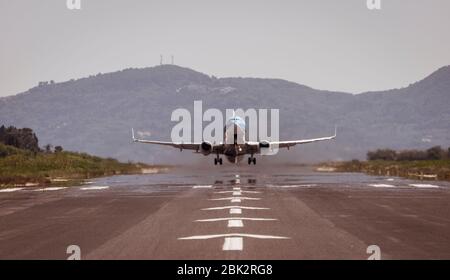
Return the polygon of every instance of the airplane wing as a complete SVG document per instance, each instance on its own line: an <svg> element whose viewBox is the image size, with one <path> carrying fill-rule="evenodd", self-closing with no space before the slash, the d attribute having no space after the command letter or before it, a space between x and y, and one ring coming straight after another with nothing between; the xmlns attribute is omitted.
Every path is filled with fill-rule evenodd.
<svg viewBox="0 0 450 280"><path fill-rule="evenodd" d="M279 148L288 148L294 146L298 144L304 144L322 141L331 140L336 138L337 130L335 126L335 131L334 135L325 137L308 139L297 140L285 141L270 142L270 145L278 145Z"/></svg>
<svg viewBox="0 0 450 280"><path fill-rule="evenodd" d="M171 146L177 148L181 150L185 149L192 150L196 150L198 151L200 149L201 143L180 143L161 141L145 140L136 138L134 133L134 129L132 127L132 138L133 142L143 143L148 144L154 144L158 145Z"/></svg>
<svg viewBox="0 0 450 280"><path fill-rule="evenodd" d="M307 139L298 140L282 141L277 141L265 143L261 142L259 144L260 147L263 147L264 144L272 146L273 145L278 145L278 148L289 148L298 144L304 144L322 141L329 140L336 138L336 126L334 129L334 135L330 136L317 138Z"/></svg>

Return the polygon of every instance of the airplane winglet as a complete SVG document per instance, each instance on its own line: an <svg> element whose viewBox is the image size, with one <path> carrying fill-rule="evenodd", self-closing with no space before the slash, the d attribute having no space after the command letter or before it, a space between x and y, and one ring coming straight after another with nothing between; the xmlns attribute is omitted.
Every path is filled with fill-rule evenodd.
<svg viewBox="0 0 450 280"><path fill-rule="evenodd" d="M337 127L335 124L335 132L333 137L336 138L337 134Z"/></svg>
<svg viewBox="0 0 450 280"><path fill-rule="evenodd" d="M131 128L132 136L133 143L134 142L136 142L137 141L135 137L134 130L135 129Z"/></svg>

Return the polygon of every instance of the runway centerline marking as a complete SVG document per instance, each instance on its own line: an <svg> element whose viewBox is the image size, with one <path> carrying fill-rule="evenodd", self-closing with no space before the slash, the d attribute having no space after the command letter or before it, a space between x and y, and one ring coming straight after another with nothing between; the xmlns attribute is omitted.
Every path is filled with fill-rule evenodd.
<svg viewBox="0 0 450 280"><path fill-rule="evenodd" d="M243 227L244 225L242 219L232 219L228 220L228 227Z"/></svg>
<svg viewBox="0 0 450 280"><path fill-rule="evenodd" d="M223 243L222 250L224 251L228 251L233 250L242 251L243 249L243 238L241 237L226 237L224 240L224 245Z"/></svg>
<svg viewBox="0 0 450 280"><path fill-rule="evenodd" d="M230 208L229 213L230 214L242 214L242 209L238 208Z"/></svg>
<svg viewBox="0 0 450 280"><path fill-rule="evenodd" d="M233 203L241 203L241 199L239 198L232 198L231 201Z"/></svg>

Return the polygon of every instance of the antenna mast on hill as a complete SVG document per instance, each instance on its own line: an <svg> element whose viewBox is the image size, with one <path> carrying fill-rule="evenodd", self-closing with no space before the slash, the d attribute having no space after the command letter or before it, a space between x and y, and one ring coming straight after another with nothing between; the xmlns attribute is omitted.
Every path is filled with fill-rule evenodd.
<svg viewBox="0 0 450 280"><path fill-rule="evenodd" d="M163 63L163 55L160 55L160 65L164 64Z"/></svg>
<svg viewBox="0 0 450 280"><path fill-rule="evenodd" d="M171 55L171 64L174 65L174 55Z"/></svg>

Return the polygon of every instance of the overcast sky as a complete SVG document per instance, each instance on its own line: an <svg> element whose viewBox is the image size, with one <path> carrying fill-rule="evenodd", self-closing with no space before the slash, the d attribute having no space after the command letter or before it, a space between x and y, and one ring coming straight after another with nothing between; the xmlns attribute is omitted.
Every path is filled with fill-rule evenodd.
<svg viewBox="0 0 450 280"><path fill-rule="evenodd" d="M0 0L0 96L16 94L36 85L38 81L53 80L57 82L83 77L100 72L110 72L131 67L145 67L159 64L160 54L164 54L166 63L170 61L170 55L175 55L175 63L211 75L222 77L236 76L281 78L321 89L345 91L352 93L402 87L423 78L440 67L450 64L450 0L382 0L382 9L378 11L367 10L366 0L214 0L81 0L83 9L75 11L66 9L66 0Z"/></svg>

